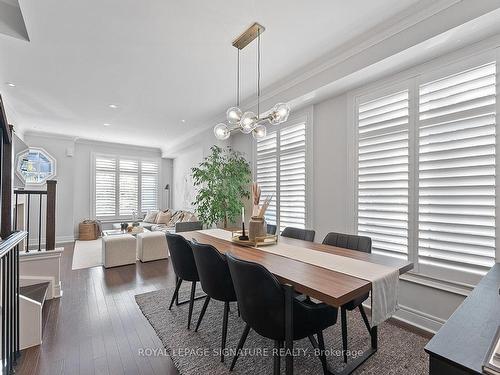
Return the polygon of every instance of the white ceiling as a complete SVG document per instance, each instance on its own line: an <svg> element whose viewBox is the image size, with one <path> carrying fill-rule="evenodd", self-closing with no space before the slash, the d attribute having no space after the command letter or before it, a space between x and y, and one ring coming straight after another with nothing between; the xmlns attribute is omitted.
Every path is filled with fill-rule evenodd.
<svg viewBox="0 0 500 375"><path fill-rule="evenodd" d="M294 0L209 0L150 0L146 1L128 0L21 0L20 4L31 42L0 35L0 92L7 103L11 122L22 131L34 130L108 141L158 147L165 150L185 134L197 128L210 126L214 118L235 102L236 51L231 45L232 40L254 21L264 24L266 30L262 37L262 87L269 86L386 20L413 4L418 0ZM256 86L255 45L241 52L243 98L254 94ZM110 109L108 104L118 104L118 109ZM7 87L6 82L16 83L16 87Z"/></svg>

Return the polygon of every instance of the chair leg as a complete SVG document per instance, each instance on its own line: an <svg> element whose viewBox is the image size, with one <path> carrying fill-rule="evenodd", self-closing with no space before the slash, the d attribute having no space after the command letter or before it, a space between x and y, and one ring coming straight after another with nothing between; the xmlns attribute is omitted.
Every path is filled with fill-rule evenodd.
<svg viewBox="0 0 500 375"><path fill-rule="evenodd" d="M205 299L205 301L199 316L195 330L196 333L198 330L205 313L207 308L210 301L210 297L207 295Z"/></svg>
<svg viewBox="0 0 500 375"><path fill-rule="evenodd" d="M322 364L323 371L325 375L330 374L327 364L326 360L325 347L323 333L322 331L321 331L317 333L318 343L318 347L320 351L320 355L319 357Z"/></svg>
<svg viewBox="0 0 500 375"><path fill-rule="evenodd" d="M224 352L226 344L227 333L228 323L228 315L230 310L229 303L230 302L225 302L224 308L223 323L222 333L221 346L221 362L224 362Z"/></svg>
<svg viewBox="0 0 500 375"><path fill-rule="evenodd" d="M237 347L235 356L234 357L230 367L230 371L232 371L233 370L239 355L239 353L243 347L247 337L250 330L250 325L248 324L247 323L240 339Z"/></svg>
<svg viewBox="0 0 500 375"><path fill-rule="evenodd" d="M176 305L179 305L179 296L177 293L176 298ZM176 276L176 284L180 279L180 278Z"/></svg>
<svg viewBox="0 0 500 375"><path fill-rule="evenodd" d="M308 337L314 349L317 349L318 348L318 344L316 340L313 335L309 335Z"/></svg>
<svg viewBox="0 0 500 375"><path fill-rule="evenodd" d="M361 305L358 306L358 307L364 322L367 329L370 334L371 334L371 328L365 311L363 306Z"/></svg>
<svg viewBox="0 0 500 375"><path fill-rule="evenodd" d="M171 310L172 307L174 302L178 296L179 289L181 285L182 281L181 279L176 277L176 285L174 293L172 297L172 299L169 306L169 310Z"/></svg>
<svg viewBox="0 0 500 375"><path fill-rule="evenodd" d="M192 316L194 301L195 292L196 288L196 281L193 281L192 283L190 299L189 307L188 320L187 328L189 331Z"/></svg>
<svg viewBox="0 0 500 375"><path fill-rule="evenodd" d="M275 340L274 343L273 362L274 367L273 374L274 375L279 375L280 373L280 354L281 342L277 340Z"/></svg>
<svg viewBox="0 0 500 375"><path fill-rule="evenodd" d="M344 363L347 363L347 344L348 346L347 339L347 310L343 307L341 307L341 315L342 335L343 353L343 357Z"/></svg>

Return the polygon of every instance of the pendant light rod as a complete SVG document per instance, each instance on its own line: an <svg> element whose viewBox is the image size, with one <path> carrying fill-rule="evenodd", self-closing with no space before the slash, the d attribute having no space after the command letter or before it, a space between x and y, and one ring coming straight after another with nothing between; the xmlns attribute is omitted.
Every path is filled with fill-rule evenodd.
<svg viewBox="0 0 500 375"><path fill-rule="evenodd" d="M237 107L239 107L240 103L240 51L238 48L237 55Z"/></svg>
<svg viewBox="0 0 500 375"><path fill-rule="evenodd" d="M260 40L261 42L260 33L260 28L257 32L257 45L258 43L257 50L257 118L260 118L260 76L261 72L260 68L261 58L261 53Z"/></svg>

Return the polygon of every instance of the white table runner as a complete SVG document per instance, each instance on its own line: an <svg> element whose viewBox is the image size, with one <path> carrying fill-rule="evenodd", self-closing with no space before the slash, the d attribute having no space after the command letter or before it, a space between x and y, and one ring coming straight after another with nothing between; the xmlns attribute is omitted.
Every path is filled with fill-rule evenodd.
<svg viewBox="0 0 500 375"><path fill-rule="evenodd" d="M371 301L371 323L372 327L377 325L389 318L398 309L398 300L399 270L396 268L365 261L337 255L315 250L287 244L279 243L280 244L261 247L256 248L260 250L338 272L369 281L372 283ZM208 230L201 230L198 232L220 239L231 241L232 232L220 229L210 229Z"/></svg>

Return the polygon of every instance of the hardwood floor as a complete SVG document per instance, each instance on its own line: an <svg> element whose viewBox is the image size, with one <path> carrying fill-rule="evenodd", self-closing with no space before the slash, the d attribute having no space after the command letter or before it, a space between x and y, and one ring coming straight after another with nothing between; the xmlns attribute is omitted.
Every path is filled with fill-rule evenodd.
<svg viewBox="0 0 500 375"><path fill-rule="evenodd" d="M139 356L139 348L161 348L162 344L136 304L134 295L163 288L169 283L174 283L174 275L168 260L164 260L114 268L105 270L99 267L72 271L73 243L65 245L61 263L61 273L63 297L45 302L44 316L43 344L23 351L16 370L16 374L53 374L146 374L165 375L178 374L169 356L155 357Z"/></svg>

